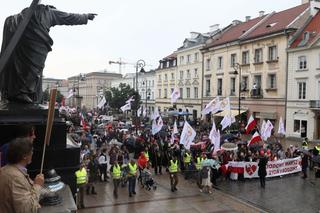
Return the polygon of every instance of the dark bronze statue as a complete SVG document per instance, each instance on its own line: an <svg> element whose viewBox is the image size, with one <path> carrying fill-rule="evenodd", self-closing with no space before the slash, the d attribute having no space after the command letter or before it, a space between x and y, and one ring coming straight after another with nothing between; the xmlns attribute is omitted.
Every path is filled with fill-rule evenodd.
<svg viewBox="0 0 320 213"><path fill-rule="evenodd" d="M52 49L53 41L49 34L50 28L57 25L78 25L87 24L88 20L93 20L96 14L75 14L63 12L56 9L55 7L46 5L38 4L28 24L4 68L0 73L0 88L2 99L12 102L29 103L40 103L42 94L42 73L44 68L47 55ZM16 31L19 25L23 21L29 8L25 8L21 13L9 17L5 20L1 53L1 55L8 45L13 35Z"/></svg>

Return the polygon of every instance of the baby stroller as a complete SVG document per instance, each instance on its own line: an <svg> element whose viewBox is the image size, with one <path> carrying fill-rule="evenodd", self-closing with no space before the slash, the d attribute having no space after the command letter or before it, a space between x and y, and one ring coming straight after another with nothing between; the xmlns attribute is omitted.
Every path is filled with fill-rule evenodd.
<svg viewBox="0 0 320 213"><path fill-rule="evenodd" d="M127 181L128 169L128 168L127 164L123 164L121 167L122 168L121 170L121 174L120 183L122 187L125 187L127 183L128 179Z"/></svg>
<svg viewBox="0 0 320 213"><path fill-rule="evenodd" d="M142 187L148 190L149 192L151 189L156 190L157 188L156 183L152 177L151 176L151 172L149 170L145 169L141 171L141 177L140 175Z"/></svg>

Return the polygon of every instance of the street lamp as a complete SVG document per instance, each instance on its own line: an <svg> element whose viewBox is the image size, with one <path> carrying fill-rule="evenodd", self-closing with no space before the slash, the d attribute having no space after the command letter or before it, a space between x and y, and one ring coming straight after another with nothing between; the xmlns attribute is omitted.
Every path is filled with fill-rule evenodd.
<svg viewBox="0 0 320 213"><path fill-rule="evenodd" d="M136 90L137 94L139 94L138 85L138 72L140 68L140 73L145 73L145 72L144 68L146 64L144 60L141 59L137 61L136 64ZM138 122L138 113L136 109L136 132L137 134Z"/></svg>
<svg viewBox="0 0 320 213"><path fill-rule="evenodd" d="M151 93L150 95L150 88L147 88L148 84L147 85L147 80L145 80L145 82L144 80L142 84L146 86L145 88L146 90L146 94L145 94L146 96L145 107L147 113L147 102L150 97ZM147 114L146 112L146 116L147 118Z"/></svg>
<svg viewBox="0 0 320 213"><path fill-rule="evenodd" d="M235 63L233 66L234 72L235 75L239 75L239 82L238 97L238 108L239 124L239 130L240 132L241 124L241 65L239 63Z"/></svg>

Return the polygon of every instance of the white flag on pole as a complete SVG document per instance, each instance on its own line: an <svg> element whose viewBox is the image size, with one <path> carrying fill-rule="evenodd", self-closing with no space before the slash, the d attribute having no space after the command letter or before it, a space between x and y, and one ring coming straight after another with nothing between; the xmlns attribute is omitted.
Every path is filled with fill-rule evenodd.
<svg viewBox="0 0 320 213"><path fill-rule="evenodd" d="M214 140L213 144L214 142L214 153L216 153L219 149L220 151L220 130L216 130L218 131L215 131L213 140Z"/></svg>
<svg viewBox="0 0 320 213"><path fill-rule="evenodd" d="M211 113L209 112L215 113L219 111L220 109L220 103L218 95L216 98L209 102L206 106L202 111L202 114L205 115Z"/></svg>
<svg viewBox="0 0 320 213"><path fill-rule="evenodd" d="M231 110L230 101L229 97L228 97L224 99L220 102L220 109L221 111L228 110L230 111Z"/></svg>
<svg viewBox="0 0 320 213"><path fill-rule="evenodd" d="M71 98L74 94L74 93L73 89L70 89L68 93L68 96L65 98L67 99Z"/></svg>
<svg viewBox="0 0 320 213"><path fill-rule="evenodd" d="M267 121L263 120L260 130L260 135L263 140L264 140L264 135L266 127L266 122Z"/></svg>
<svg viewBox="0 0 320 213"><path fill-rule="evenodd" d="M103 95L103 98L99 101L98 106L99 110L100 109L105 105L106 101L105 97Z"/></svg>
<svg viewBox="0 0 320 213"><path fill-rule="evenodd" d="M184 125L181 135L180 140L180 144L183 144L186 149L189 150L191 145L192 144L194 139L196 135L196 134L195 130L191 127L187 121L186 122L185 120Z"/></svg>
<svg viewBox="0 0 320 213"><path fill-rule="evenodd" d="M175 103L180 97L180 93L179 89L175 88L171 95L171 104Z"/></svg>
<svg viewBox="0 0 320 213"><path fill-rule="evenodd" d="M211 143L214 143L214 135L216 131L216 126L214 120L213 121L213 122L211 130L209 134L209 138L211 141Z"/></svg>
<svg viewBox="0 0 320 213"><path fill-rule="evenodd" d="M264 137L263 139L266 140L271 136L272 130L274 127L272 123L271 124L270 120L268 120L265 126Z"/></svg>
<svg viewBox="0 0 320 213"><path fill-rule="evenodd" d="M236 122L235 121L235 117L230 114L226 114L220 124L222 125L222 130L223 130L229 126L230 127L232 123Z"/></svg>
<svg viewBox="0 0 320 213"><path fill-rule="evenodd" d="M128 111L126 110L131 110L131 103L130 102L126 104L120 108L123 112Z"/></svg>
<svg viewBox="0 0 320 213"><path fill-rule="evenodd" d="M140 117L142 112L142 108L141 105L137 111L137 116L139 116Z"/></svg>
<svg viewBox="0 0 320 213"><path fill-rule="evenodd" d="M132 95L126 102L126 103L130 103L131 105L131 102L135 101L135 98L134 100Z"/></svg>
<svg viewBox="0 0 320 213"><path fill-rule="evenodd" d="M145 107L142 113L143 115L143 117L146 117L147 113L147 109Z"/></svg>
<svg viewBox="0 0 320 213"><path fill-rule="evenodd" d="M179 133L178 130L176 120L174 123L173 130L173 134L175 134Z"/></svg>
<svg viewBox="0 0 320 213"><path fill-rule="evenodd" d="M155 120L153 120L152 127L152 134L154 135L159 132L162 128L163 126L163 122L161 116L160 116L157 122L155 118Z"/></svg>
<svg viewBox="0 0 320 213"><path fill-rule="evenodd" d="M158 118L159 116L160 118L159 110L158 112L158 107L156 107L152 115L151 116L151 120L154 120Z"/></svg>
<svg viewBox="0 0 320 213"><path fill-rule="evenodd" d="M287 134L286 133L283 120L281 116L280 118L279 123L278 133L283 135Z"/></svg>

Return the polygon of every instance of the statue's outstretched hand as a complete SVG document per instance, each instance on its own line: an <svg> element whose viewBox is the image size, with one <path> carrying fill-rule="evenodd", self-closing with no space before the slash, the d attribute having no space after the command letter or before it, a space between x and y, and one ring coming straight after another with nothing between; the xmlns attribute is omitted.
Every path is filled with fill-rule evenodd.
<svg viewBox="0 0 320 213"><path fill-rule="evenodd" d="M92 20L96 17L94 16L97 16L97 14L91 13L88 14L88 19L91 20Z"/></svg>

